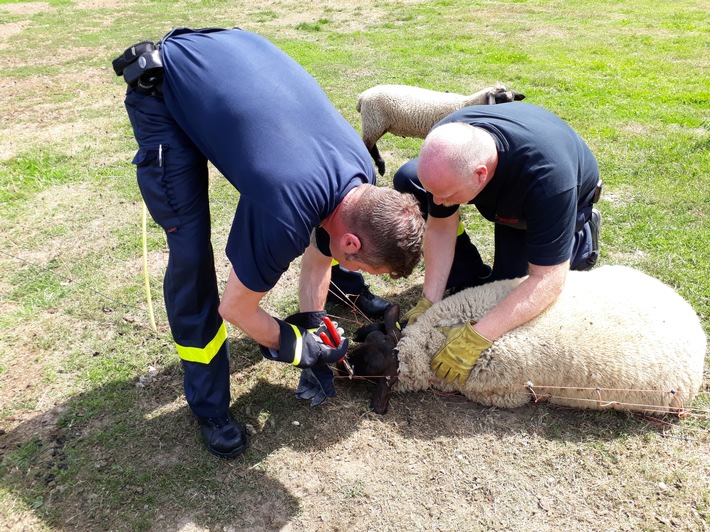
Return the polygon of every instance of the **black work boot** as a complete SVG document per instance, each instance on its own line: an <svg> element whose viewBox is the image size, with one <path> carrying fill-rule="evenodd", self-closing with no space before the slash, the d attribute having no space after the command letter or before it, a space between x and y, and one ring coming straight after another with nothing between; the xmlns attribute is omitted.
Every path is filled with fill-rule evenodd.
<svg viewBox="0 0 710 532"><path fill-rule="evenodd" d="M336 303L343 305L347 305L348 301L354 305L369 318L375 320L383 317L385 312L390 305L388 301L372 293L367 285L363 285L356 293L348 292L343 293L338 286L331 283L327 297L327 302Z"/></svg>
<svg viewBox="0 0 710 532"><path fill-rule="evenodd" d="M589 223L592 242L592 250L590 255L587 260L587 266L584 270L589 270L593 268L598 261L600 254L600 245L599 238L601 223L601 213L595 208L593 208Z"/></svg>
<svg viewBox="0 0 710 532"><path fill-rule="evenodd" d="M483 263L482 259L476 247L472 244L468 235L465 232L457 237L454 258L446 285L450 295L471 287L482 285L490 281L492 271L491 267Z"/></svg>
<svg viewBox="0 0 710 532"><path fill-rule="evenodd" d="M587 271L592 269L598 262L600 254L600 242L599 238L601 223L601 213L593 207L590 218L586 223L589 227L589 241L586 238L577 245L581 250L585 250L589 245L591 239L591 248L588 254L584 251L581 252L578 250L574 259L570 267L571 270L582 271Z"/></svg>
<svg viewBox="0 0 710 532"><path fill-rule="evenodd" d="M331 281L327 297L327 302L338 303L345 306L349 302L353 304L370 319L378 319L382 317L391 303L373 294L365 283L362 274L359 272L350 271L336 265L331 268Z"/></svg>
<svg viewBox="0 0 710 532"><path fill-rule="evenodd" d="M373 294L366 284L359 294L347 296L358 309L371 319L378 319L384 316L385 311L389 308L390 304L389 302Z"/></svg>
<svg viewBox="0 0 710 532"><path fill-rule="evenodd" d="M197 418L200 424L204 442L209 452L217 456L228 458L236 457L247 449L247 441L245 431L242 425L228 414L222 418Z"/></svg>

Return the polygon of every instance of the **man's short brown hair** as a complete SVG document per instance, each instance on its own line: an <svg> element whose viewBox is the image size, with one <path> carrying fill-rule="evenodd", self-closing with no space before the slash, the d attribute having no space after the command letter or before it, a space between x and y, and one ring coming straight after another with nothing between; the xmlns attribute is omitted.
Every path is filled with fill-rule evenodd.
<svg viewBox="0 0 710 532"><path fill-rule="evenodd" d="M412 194L401 193L391 188L363 184L364 189L357 202L357 206L343 219L350 231L360 239L361 247L357 253L347 256L348 260L355 260L379 268L387 268L392 278L408 277L421 259L425 223L417 201Z"/></svg>

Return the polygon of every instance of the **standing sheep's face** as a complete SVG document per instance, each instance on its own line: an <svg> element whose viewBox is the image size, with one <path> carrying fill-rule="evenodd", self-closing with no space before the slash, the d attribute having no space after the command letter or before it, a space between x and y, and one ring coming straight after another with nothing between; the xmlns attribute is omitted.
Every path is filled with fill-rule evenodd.
<svg viewBox="0 0 710 532"><path fill-rule="evenodd" d="M355 340L362 342L347 355L355 376L365 377L376 382L377 386L373 394L371 402L371 409L378 414L385 414L388 408L390 389L397 380L398 366L398 360L395 348L401 336L398 322L399 316L399 306L393 305L385 312L385 324L372 324L359 329L355 336Z"/></svg>
<svg viewBox="0 0 710 532"><path fill-rule="evenodd" d="M506 90L505 87L498 87L489 96L488 104L491 105L504 103L508 103L514 101L521 101L526 98L524 94L509 90Z"/></svg>

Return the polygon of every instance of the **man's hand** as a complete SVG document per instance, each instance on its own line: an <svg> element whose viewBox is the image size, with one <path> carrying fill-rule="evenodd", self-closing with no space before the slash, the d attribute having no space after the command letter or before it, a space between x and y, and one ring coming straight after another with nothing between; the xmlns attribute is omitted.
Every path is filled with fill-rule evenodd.
<svg viewBox="0 0 710 532"><path fill-rule="evenodd" d="M425 297L421 297L417 303L416 306L411 309L402 317L400 321L407 324L407 325L414 324L417 319L434 304Z"/></svg>
<svg viewBox="0 0 710 532"><path fill-rule="evenodd" d="M311 400L311 406L314 407L323 403L327 397L335 397L336 394L334 382L334 375L329 366L325 364L321 364L313 367L303 369L295 395L297 399Z"/></svg>
<svg viewBox="0 0 710 532"><path fill-rule="evenodd" d="M334 382L334 374L327 364L319 364L311 368L303 369L295 394L297 399L311 400L311 407L320 406L328 397L336 397L336 392ZM286 322L306 329L320 337L320 333L326 333L331 340L332 336L324 320L328 317L326 311L319 311L315 312L303 312L291 315L285 319ZM332 325L338 336L338 343L344 332L342 328L338 328L338 323L333 321Z"/></svg>
<svg viewBox="0 0 710 532"><path fill-rule="evenodd" d="M344 330L338 326L338 322L332 322L329 318L325 317L322 324L314 333L324 343L330 347L337 348L344 334Z"/></svg>
<svg viewBox="0 0 710 532"><path fill-rule="evenodd" d="M300 368L310 368L320 364L326 364L340 361L345 357L348 347L348 339L340 337L337 345L331 340L335 347L327 345L321 337L311 332L307 329L287 322L276 319L280 329L280 350L275 350L260 346L262 354L266 359L289 363Z"/></svg>
<svg viewBox="0 0 710 532"><path fill-rule="evenodd" d="M344 334L344 330L338 326L338 322L332 322L327 316L326 311L313 311L311 312L303 312L291 315L285 319L286 322L307 329L309 333L313 333L318 337L327 345L334 348L338 347Z"/></svg>
<svg viewBox="0 0 710 532"><path fill-rule="evenodd" d="M469 321L459 327L437 327L446 337L446 342L431 361L431 369L436 373L437 377L448 382L453 382L458 378L461 384L465 383L482 352L492 346L492 342L477 333L472 327L472 322Z"/></svg>

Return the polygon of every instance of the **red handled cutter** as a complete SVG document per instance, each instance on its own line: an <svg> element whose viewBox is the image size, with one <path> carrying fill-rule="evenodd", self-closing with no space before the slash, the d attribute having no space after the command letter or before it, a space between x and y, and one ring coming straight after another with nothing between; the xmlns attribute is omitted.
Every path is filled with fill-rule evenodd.
<svg viewBox="0 0 710 532"><path fill-rule="evenodd" d="M336 328L328 317L324 317L323 321L326 326L328 332L330 336L325 332L321 332L319 335L323 342L330 347L335 348L340 345L341 341L340 336Z"/></svg>
<svg viewBox="0 0 710 532"><path fill-rule="evenodd" d="M323 320L328 332L320 332L319 335L324 344L332 348L337 348L341 343L341 338L336 328L332 322L327 316ZM351 379L354 374L354 371L347 358L347 354L339 361L343 363Z"/></svg>

